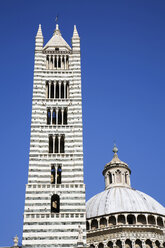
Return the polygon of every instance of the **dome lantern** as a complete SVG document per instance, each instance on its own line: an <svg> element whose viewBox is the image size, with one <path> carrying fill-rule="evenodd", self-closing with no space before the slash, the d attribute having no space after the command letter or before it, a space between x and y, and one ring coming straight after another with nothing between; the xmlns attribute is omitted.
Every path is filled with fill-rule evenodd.
<svg viewBox="0 0 165 248"><path fill-rule="evenodd" d="M103 172L103 174L105 178L105 189L109 189L111 187L117 186L130 187L130 177L131 171L126 163L122 161L118 158L118 149L116 145L114 144L113 150L114 154L113 158L110 162L105 165Z"/></svg>

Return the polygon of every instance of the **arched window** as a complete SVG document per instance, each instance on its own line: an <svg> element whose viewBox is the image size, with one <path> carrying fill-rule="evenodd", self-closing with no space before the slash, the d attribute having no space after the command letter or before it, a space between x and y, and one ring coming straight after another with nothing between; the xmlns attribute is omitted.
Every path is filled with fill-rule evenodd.
<svg viewBox="0 0 165 248"><path fill-rule="evenodd" d="M105 218L101 218L100 221L100 227L102 227L102 228L107 226L107 220Z"/></svg>
<svg viewBox="0 0 165 248"><path fill-rule="evenodd" d="M155 244L156 248L159 248L160 247L160 243L157 239L155 242Z"/></svg>
<svg viewBox="0 0 165 248"><path fill-rule="evenodd" d="M62 81L61 86L61 98L64 98L64 83Z"/></svg>
<svg viewBox="0 0 165 248"><path fill-rule="evenodd" d="M155 217L153 215L149 215L148 218L148 224L156 225L154 224L156 224Z"/></svg>
<svg viewBox="0 0 165 248"><path fill-rule="evenodd" d="M138 224L146 224L146 219L145 215L138 215L137 220Z"/></svg>
<svg viewBox="0 0 165 248"><path fill-rule="evenodd" d="M132 248L132 243L128 238L125 242L125 248Z"/></svg>
<svg viewBox="0 0 165 248"><path fill-rule="evenodd" d="M51 134L49 137L49 153L53 153L53 138Z"/></svg>
<svg viewBox="0 0 165 248"><path fill-rule="evenodd" d="M51 184L55 184L55 167L53 166L51 166Z"/></svg>
<svg viewBox="0 0 165 248"><path fill-rule="evenodd" d="M152 241L148 239L147 239L145 243L146 243L146 248L152 248L153 246L152 245Z"/></svg>
<svg viewBox="0 0 165 248"><path fill-rule="evenodd" d="M123 215L119 215L118 218L118 224L121 225L121 224L125 224L125 216Z"/></svg>
<svg viewBox="0 0 165 248"><path fill-rule="evenodd" d="M89 230L89 223L90 222L86 221L86 230Z"/></svg>
<svg viewBox="0 0 165 248"><path fill-rule="evenodd" d="M46 98L49 98L49 84L50 83L46 82Z"/></svg>
<svg viewBox="0 0 165 248"><path fill-rule="evenodd" d="M51 98L54 98L54 85L52 81L51 86Z"/></svg>
<svg viewBox="0 0 165 248"><path fill-rule="evenodd" d="M61 184L61 177L62 171L61 166L58 166L57 173L57 184Z"/></svg>
<svg viewBox="0 0 165 248"><path fill-rule="evenodd" d="M116 172L116 183L121 183L121 172L122 171L118 170Z"/></svg>
<svg viewBox="0 0 165 248"><path fill-rule="evenodd" d="M60 152L58 150L58 136L56 134L55 139L55 153L56 153Z"/></svg>
<svg viewBox="0 0 165 248"><path fill-rule="evenodd" d="M109 177L109 183L112 184L112 174L110 172Z"/></svg>
<svg viewBox="0 0 165 248"><path fill-rule="evenodd" d="M60 212L60 199L58 195L57 194L53 194L55 195L52 195L51 200L51 212L58 213Z"/></svg>
<svg viewBox="0 0 165 248"><path fill-rule="evenodd" d="M114 216L110 216L109 219L109 226L114 225L116 225L116 218Z"/></svg>
<svg viewBox="0 0 165 248"><path fill-rule="evenodd" d="M69 83L67 81L66 88L66 98L69 98Z"/></svg>
<svg viewBox="0 0 165 248"><path fill-rule="evenodd" d="M113 248L113 244L110 240L107 245L109 248Z"/></svg>
<svg viewBox="0 0 165 248"><path fill-rule="evenodd" d="M128 175L129 174L125 173L125 183L128 183Z"/></svg>
<svg viewBox="0 0 165 248"><path fill-rule="evenodd" d="M59 98L59 83L57 81L56 86L56 98Z"/></svg>
<svg viewBox="0 0 165 248"><path fill-rule="evenodd" d="M58 111L58 124L62 124L62 112L60 108Z"/></svg>
<svg viewBox="0 0 165 248"><path fill-rule="evenodd" d="M95 218L93 221L92 219L91 225L91 229L97 229L98 227L98 222Z"/></svg>
<svg viewBox="0 0 165 248"><path fill-rule="evenodd" d="M98 248L104 248L104 247L103 243L99 243Z"/></svg>
<svg viewBox="0 0 165 248"><path fill-rule="evenodd" d="M142 240L141 242L138 238L135 242L135 248L142 248Z"/></svg>
<svg viewBox="0 0 165 248"><path fill-rule="evenodd" d="M51 113L50 109L47 109L47 123L48 125L51 124Z"/></svg>
<svg viewBox="0 0 165 248"><path fill-rule="evenodd" d="M61 68L61 56L59 56L58 59L58 68Z"/></svg>
<svg viewBox="0 0 165 248"><path fill-rule="evenodd" d="M135 224L136 223L135 216L133 215L129 215L128 214L127 219L128 224Z"/></svg>
<svg viewBox="0 0 165 248"><path fill-rule="evenodd" d="M158 217L157 220L157 225L161 226L162 228L163 226L163 221L161 217Z"/></svg>
<svg viewBox="0 0 165 248"><path fill-rule="evenodd" d="M61 135L60 144L60 153L64 153L64 135Z"/></svg>
<svg viewBox="0 0 165 248"><path fill-rule="evenodd" d="M64 111L64 119L63 117L64 123L62 123L66 125L67 123L67 108L65 108Z"/></svg>
<svg viewBox="0 0 165 248"><path fill-rule="evenodd" d="M53 109L52 118L52 124L54 124L55 126L56 122L56 111L57 110Z"/></svg>
<svg viewBox="0 0 165 248"><path fill-rule="evenodd" d="M116 243L116 247L118 248L122 248L122 244L121 240L117 240Z"/></svg>
<svg viewBox="0 0 165 248"><path fill-rule="evenodd" d="M57 56L55 56L54 65L55 68L57 68Z"/></svg>

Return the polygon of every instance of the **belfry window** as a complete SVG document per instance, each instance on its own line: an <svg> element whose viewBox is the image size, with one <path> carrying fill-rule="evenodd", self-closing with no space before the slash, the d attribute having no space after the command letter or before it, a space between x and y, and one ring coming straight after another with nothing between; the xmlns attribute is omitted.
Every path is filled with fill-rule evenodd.
<svg viewBox="0 0 165 248"><path fill-rule="evenodd" d="M48 108L47 111L47 125L67 125L67 120L68 112L67 108Z"/></svg>
<svg viewBox="0 0 165 248"><path fill-rule="evenodd" d="M51 122L51 113L49 108L47 111L47 124L49 125Z"/></svg>
<svg viewBox="0 0 165 248"><path fill-rule="evenodd" d="M65 136L63 135L50 135L49 138L49 153L64 153L65 151Z"/></svg>
<svg viewBox="0 0 165 248"><path fill-rule="evenodd" d="M110 172L109 177L109 183L112 184L112 174Z"/></svg>
<svg viewBox="0 0 165 248"><path fill-rule="evenodd" d="M53 138L51 134L49 137L49 153L53 153Z"/></svg>
<svg viewBox="0 0 165 248"><path fill-rule="evenodd" d="M61 184L62 171L61 166L62 165L55 165L57 164L51 166L51 184Z"/></svg>
<svg viewBox="0 0 165 248"><path fill-rule="evenodd" d="M69 98L69 82L67 81L63 81L59 80L61 81L46 81L46 98L51 99L65 99Z"/></svg>
<svg viewBox="0 0 165 248"><path fill-rule="evenodd" d="M64 135L62 135L60 141L60 153L64 153Z"/></svg>
<svg viewBox="0 0 165 248"><path fill-rule="evenodd" d="M61 184L61 172L62 174L61 166L58 166L57 173L57 184Z"/></svg>
<svg viewBox="0 0 165 248"><path fill-rule="evenodd" d="M57 194L53 194L55 195L52 195L51 200L51 212L58 213L60 212L60 198Z"/></svg>
<svg viewBox="0 0 165 248"><path fill-rule="evenodd" d="M54 54L50 55L52 54L48 55L46 55L46 69L50 70L54 70L61 69L65 70L69 69L69 55ZM59 51L59 48L55 48L55 51Z"/></svg>

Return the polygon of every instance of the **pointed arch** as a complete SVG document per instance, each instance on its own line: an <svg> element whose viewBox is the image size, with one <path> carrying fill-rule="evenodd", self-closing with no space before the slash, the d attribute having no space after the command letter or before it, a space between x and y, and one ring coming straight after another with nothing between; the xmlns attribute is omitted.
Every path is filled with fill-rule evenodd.
<svg viewBox="0 0 165 248"><path fill-rule="evenodd" d="M49 153L53 153L53 138L51 134L49 137Z"/></svg>
<svg viewBox="0 0 165 248"><path fill-rule="evenodd" d="M60 212L60 199L59 195L55 194L53 196L52 194L51 201L51 212L58 213Z"/></svg>
<svg viewBox="0 0 165 248"><path fill-rule="evenodd" d="M61 182L62 170L60 164L57 169L57 184L61 184Z"/></svg>

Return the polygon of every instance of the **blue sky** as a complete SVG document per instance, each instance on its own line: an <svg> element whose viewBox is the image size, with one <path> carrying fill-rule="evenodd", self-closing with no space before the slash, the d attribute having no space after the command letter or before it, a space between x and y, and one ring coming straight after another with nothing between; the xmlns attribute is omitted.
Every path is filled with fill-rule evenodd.
<svg viewBox="0 0 165 248"><path fill-rule="evenodd" d="M73 25L76 24L81 38L82 70L83 116L84 138L84 163L86 190L87 199L104 189L104 183L102 172L104 165L112 159L112 153L113 141L115 140L119 149L119 158L128 163L132 171L131 179L133 187L150 195L164 205L165 199L165 182L164 178L165 168L164 156L165 144L165 32L165 0L104 0L100 1L96 0L63 0L59 1L55 0L38 0L32 1L14 0L7 0L0 3L0 36L1 56L0 77L1 81L0 88L1 95L0 100L1 111L0 132L1 140L0 145L1 152L0 161L1 168L0 179L0 193L1 197L0 216L0 246L6 245L12 245L12 239L17 233L21 240L22 234L25 188L28 174L28 157L30 141L30 129L32 94L34 52L35 37L39 23L41 23L45 42L50 39L55 28L55 17L59 13L59 23L62 34L66 41L70 44L73 31Z"/></svg>

